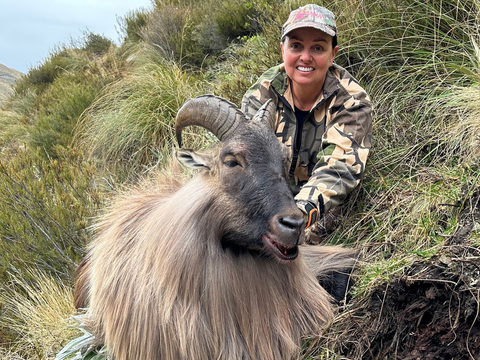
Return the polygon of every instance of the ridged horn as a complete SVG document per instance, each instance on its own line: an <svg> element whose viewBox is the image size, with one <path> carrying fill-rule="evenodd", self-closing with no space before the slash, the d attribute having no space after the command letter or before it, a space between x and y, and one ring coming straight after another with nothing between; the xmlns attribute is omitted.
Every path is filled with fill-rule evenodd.
<svg viewBox="0 0 480 360"><path fill-rule="evenodd" d="M275 102L271 99L268 100L262 105L253 118L252 121L258 121L264 124L270 129L275 132L276 114L275 116L276 110L276 106Z"/></svg>
<svg viewBox="0 0 480 360"><path fill-rule="evenodd" d="M194 125L203 127L211 132L221 141L223 141L230 137L236 130L246 122L245 116L237 106L231 102L222 98L212 95L202 95L187 101L179 110L176 117L175 128L177 141L180 148L182 145L181 132L185 127Z"/></svg>

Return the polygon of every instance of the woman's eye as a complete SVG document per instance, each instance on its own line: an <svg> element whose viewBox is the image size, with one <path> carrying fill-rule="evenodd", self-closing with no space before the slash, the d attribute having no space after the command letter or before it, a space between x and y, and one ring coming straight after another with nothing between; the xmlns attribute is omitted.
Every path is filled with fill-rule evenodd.
<svg viewBox="0 0 480 360"><path fill-rule="evenodd" d="M314 46L312 49L313 52L318 53L322 52L323 51L323 47L321 46Z"/></svg>
<svg viewBox="0 0 480 360"><path fill-rule="evenodd" d="M293 43L295 44L291 44L290 49L294 51L297 51L301 50L302 47L301 46L299 43Z"/></svg>

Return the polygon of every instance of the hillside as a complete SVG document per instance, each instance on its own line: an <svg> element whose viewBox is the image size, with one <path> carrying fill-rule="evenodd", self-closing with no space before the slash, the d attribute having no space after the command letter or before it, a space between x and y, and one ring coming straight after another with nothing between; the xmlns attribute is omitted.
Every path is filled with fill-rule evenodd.
<svg viewBox="0 0 480 360"><path fill-rule="evenodd" d="M15 83L23 74L16 70L8 67L0 63L0 106L4 99L10 95L13 91L12 87Z"/></svg>
<svg viewBox="0 0 480 360"><path fill-rule="evenodd" d="M74 312L72 296L73 274L91 240L94 222L116 194L141 185L152 176L165 189L174 186L168 175L178 170L172 164L172 148L176 145L173 121L179 108L191 97L212 92L239 105L245 91L268 68L282 62L279 44L281 26L292 9L309 2L304 0L161 0L150 13L132 12L120 24L125 40L118 46L101 36L90 33L70 46L56 49L46 61L20 78L12 101L4 102L0 115L0 360L48 360L80 332L66 320ZM330 0L322 4L338 14L339 50L334 62L348 70L368 92L374 106L373 144L363 180L331 221L339 226L324 235L322 244L354 248L360 255L348 301L341 303L332 326L315 341L306 343L307 360L453 360L480 360L480 30L480 3L476 0ZM215 142L209 134L193 129L185 132L185 146L203 150ZM0 96L11 91L10 84L22 74L0 65Z"/></svg>

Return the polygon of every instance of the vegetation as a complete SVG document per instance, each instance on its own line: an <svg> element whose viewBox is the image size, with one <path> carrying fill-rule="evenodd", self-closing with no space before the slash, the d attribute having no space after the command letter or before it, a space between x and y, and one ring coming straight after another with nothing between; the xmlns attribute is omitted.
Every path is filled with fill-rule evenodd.
<svg viewBox="0 0 480 360"><path fill-rule="evenodd" d="M52 276L41 270L33 268L22 268L22 274L16 273L10 273L10 284L3 287L0 297L4 310L8 315L0 319L1 329L7 329L12 339L8 350L4 348L0 351L3 359L17 359L21 358L36 359L47 359L54 358L56 353L62 349L67 339L80 335L71 316L74 312L73 299L71 286L58 278ZM27 279L35 279L34 281L25 279L23 275L28 275Z"/></svg>
<svg viewBox="0 0 480 360"><path fill-rule="evenodd" d="M117 188L136 181L154 169L166 167L174 144L172 125L175 113L187 98L203 93L214 93L239 103L244 92L265 69L281 61L278 46L281 26L291 10L308 2L271 0L233 1L157 0L150 12L131 12L120 23L124 41L118 46L96 34L87 34L76 44L59 46L43 64L28 71L0 112L0 357L7 359L48 359L76 333L62 331L70 327L60 321L72 313L71 300L72 271L84 253L93 220ZM310 359L337 359L436 358L477 359L480 355L479 291L480 263L480 5L478 0L455 1L445 0L356 1L344 0L322 3L337 14L340 50L336 61L355 75L370 94L375 107L374 144L365 179L339 214L339 227L326 238L325 243L339 243L358 249L361 256L350 301L342 307L334 324L308 351ZM213 140L200 131L190 133L189 143L197 147L208 146Z"/></svg>
<svg viewBox="0 0 480 360"><path fill-rule="evenodd" d="M188 98L203 94L209 87L203 84L201 75L191 74L182 71L177 64L160 56L150 45L136 46L135 52L132 52L129 69L122 78L106 86L101 95L82 115L77 131L77 144L82 148L88 149L91 154L112 169L123 170L124 176L146 171L153 166L159 164L166 165L173 145L174 133L172 125L176 112Z"/></svg>

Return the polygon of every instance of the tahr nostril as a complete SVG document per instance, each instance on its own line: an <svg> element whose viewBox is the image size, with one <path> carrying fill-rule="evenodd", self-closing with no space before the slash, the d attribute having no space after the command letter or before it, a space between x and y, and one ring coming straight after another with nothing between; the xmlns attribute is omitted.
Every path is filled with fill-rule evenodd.
<svg viewBox="0 0 480 360"><path fill-rule="evenodd" d="M304 221L303 218L299 217L292 217L288 216L286 217L279 217L278 220L279 224L285 228L293 230L297 230L298 229L302 226Z"/></svg>

